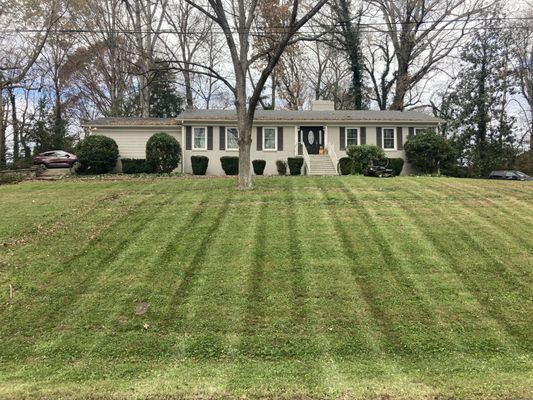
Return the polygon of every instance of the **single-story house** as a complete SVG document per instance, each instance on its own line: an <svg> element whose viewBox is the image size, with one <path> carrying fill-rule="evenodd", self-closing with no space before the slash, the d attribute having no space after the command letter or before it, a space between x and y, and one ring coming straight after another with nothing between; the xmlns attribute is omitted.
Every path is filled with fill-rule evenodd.
<svg viewBox="0 0 533 400"><path fill-rule="evenodd" d="M353 144L370 144L382 147L389 158L405 158L403 146L407 139L422 130L435 129L442 120L421 112L407 111L334 111L332 102L314 101L312 111L257 110L254 121L251 159L266 159L265 175L277 175L276 161L296 156L305 157L304 173L315 175L336 174L337 160L346 155L346 146ZM165 132L175 137L182 146L183 162L179 167L182 172L192 173L191 155L203 155L209 157L208 175L224 175L219 157L238 155L237 136L238 138L237 117L235 110L186 110L175 119L155 118L100 118L83 124L93 134L105 135L114 139L118 144L121 158L145 158L146 141L156 132ZM404 168L403 175L410 172L408 163Z"/></svg>

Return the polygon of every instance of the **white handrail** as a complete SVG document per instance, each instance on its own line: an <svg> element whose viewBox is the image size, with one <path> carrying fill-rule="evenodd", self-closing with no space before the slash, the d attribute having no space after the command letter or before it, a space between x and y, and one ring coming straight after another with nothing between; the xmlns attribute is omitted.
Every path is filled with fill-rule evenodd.
<svg viewBox="0 0 533 400"><path fill-rule="evenodd" d="M308 176L311 172L311 164L309 155L306 147L305 144L300 142L299 144L298 142L298 148L301 144L302 150L302 154L306 168L307 174Z"/></svg>
<svg viewBox="0 0 533 400"><path fill-rule="evenodd" d="M328 146L328 154L330 157L337 172L338 173L339 173L338 168L339 158L332 143L329 143Z"/></svg>

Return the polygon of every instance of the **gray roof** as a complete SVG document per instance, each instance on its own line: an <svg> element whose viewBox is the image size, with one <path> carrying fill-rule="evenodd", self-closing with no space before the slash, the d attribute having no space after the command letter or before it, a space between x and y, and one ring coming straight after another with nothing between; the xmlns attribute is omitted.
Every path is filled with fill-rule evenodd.
<svg viewBox="0 0 533 400"><path fill-rule="evenodd" d="M428 114L414 111L298 111L276 110L258 110L255 115L254 122L287 123L386 123L405 123L436 124L445 121ZM171 118L100 118L90 121L84 122L82 126L112 126L116 127L127 126L176 126L182 123L199 122L237 122L237 115L235 110L186 110L175 119Z"/></svg>
<svg viewBox="0 0 533 400"><path fill-rule="evenodd" d="M339 122L396 123L426 123L435 124L445 121L435 117L421 112L411 111L319 111L298 111L276 110L258 110L255 115L254 122L327 122L332 123ZM179 121L190 122L200 121L204 122L213 121L237 121L237 116L235 110L187 110L177 117Z"/></svg>
<svg viewBox="0 0 533 400"><path fill-rule="evenodd" d="M118 127L123 126L173 126L177 125L177 120L174 118L133 118L125 117L123 118L114 117L110 118L99 118L94 120L88 121L84 121L83 126L114 126Z"/></svg>

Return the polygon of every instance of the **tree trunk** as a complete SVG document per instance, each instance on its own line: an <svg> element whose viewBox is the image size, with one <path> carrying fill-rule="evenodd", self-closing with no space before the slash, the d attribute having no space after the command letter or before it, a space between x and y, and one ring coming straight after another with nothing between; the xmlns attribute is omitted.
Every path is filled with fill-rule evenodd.
<svg viewBox="0 0 533 400"><path fill-rule="evenodd" d="M11 90L10 97L12 112L12 118L13 140L13 159L16 163L20 159L19 148L20 147L19 140L20 137L19 126L16 107L16 97L15 95Z"/></svg>
<svg viewBox="0 0 533 400"><path fill-rule="evenodd" d="M186 99L186 103L187 109L192 109L194 106L192 90L191 81L191 76L190 67L189 63L185 62L184 65L185 70L183 71L184 77Z"/></svg>

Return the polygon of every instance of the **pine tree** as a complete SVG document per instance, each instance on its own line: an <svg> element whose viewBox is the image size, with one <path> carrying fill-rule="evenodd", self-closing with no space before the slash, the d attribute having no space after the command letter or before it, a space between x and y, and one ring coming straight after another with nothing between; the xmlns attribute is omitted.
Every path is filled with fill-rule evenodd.
<svg viewBox="0 0 533 400"><path fill-rule="evenodd" d="M513 128L515 121L507 112L506 108L509 97L513 92L508 76L510 75L509 50L510 32L497 22L502 18L500 14L491 14L485 21L483 26L475 31L472 38L461 53L461 71L456 79L455 89L445 100L442 108L447 110L447 114L454 115L453 120L447 125L447 130L462 151L462 155L472 174L476 176L484 176L493 169L511 167L515 154Z"/></svg>

